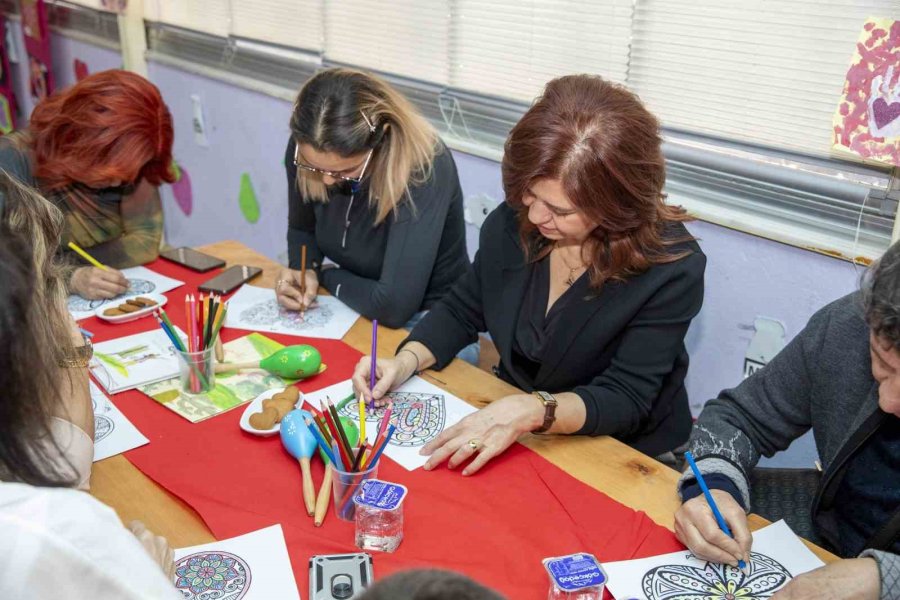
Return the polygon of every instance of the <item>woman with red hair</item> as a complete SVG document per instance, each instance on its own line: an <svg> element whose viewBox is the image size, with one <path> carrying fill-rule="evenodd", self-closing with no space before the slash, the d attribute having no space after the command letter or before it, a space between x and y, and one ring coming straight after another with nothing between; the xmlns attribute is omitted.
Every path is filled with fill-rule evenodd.
<svg viewBox="0 0 900 600"><path fill-rule="evenodd" d="M470 460L461 473L471 475L526 432L614 436L647 454L667 458L687 441L692 422L684 382L689 359L683 342L690 323L702 306L705 257L684 226L685 211L664 204L665 165L657 120L632 93L597 76L577 75L554 79L509 134L501 168L507 201L488 216L481 229L479 251L471 268L411 332L394 358L377 360L377 385L369 389L369 357L362 359L354 372L354 390L368 401L383 404L385 394L422 369L445 367L462 346L475 341L479 332L489 331L500 355L499 377L528 393L502 397L450 427L422 449L428 470L447 460L450 469Z"/></svg>
<svg viewBox="0 0 900 600"><path fill-rule="evenodd" d="M66 226L62 243L75 242L104 264L116 268L135 266L154 260L158 255L163 225L162 209L157 186L175 179L171 170L173 133L171 116L157 88L143 77L125 70L109 70L89 76L67 89L43 101L34 108L28 128L0 138L0 167L24 183L38 190L65 214ZM74 270L68 286L72 291L90 299L113 297L126 291L129 284L121 272L85 266Z"/></svg>

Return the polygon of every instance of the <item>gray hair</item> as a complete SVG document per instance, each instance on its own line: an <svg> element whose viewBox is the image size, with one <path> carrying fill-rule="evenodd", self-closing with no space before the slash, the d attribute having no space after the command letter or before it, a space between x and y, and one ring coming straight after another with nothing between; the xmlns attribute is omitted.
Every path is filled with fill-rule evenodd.
<svg viewBox="0 0 900 600"><path fill-rule="evenodd" d="M873 333L882 339L891 343L895 349L900 350L900 241L891 245L881 258L868 269L863 278L862 285L862 294L865 318Z"/></svg>
<svg viewBox="0 0 900 600"><path fill-rule="evenodd" d="M397 573L376 583L359 596L359 600L503 600L503 596L479 584L473 580L461 574L449 571L430 569L419 569Z"/></svg>

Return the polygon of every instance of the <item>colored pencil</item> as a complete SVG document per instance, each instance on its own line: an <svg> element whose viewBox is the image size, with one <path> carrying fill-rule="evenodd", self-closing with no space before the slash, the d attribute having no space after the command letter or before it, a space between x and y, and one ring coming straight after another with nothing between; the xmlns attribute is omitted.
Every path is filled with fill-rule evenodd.
<svg viewBox="0 0 900 600"><path fill-rule="evenodd" d="M359 399L358 406L360 423L359 430L359 446L362 447L366 438L366 411L365 404L362 398Z"/></svg>
<svg viewBox="0 0 900 600"><path fill-rule="evenodd" d="M328 445L323 438L317 426L307 418L303 420L316 439L319 446L328 457L331 462L334 462L334 457Z"/></svg>
<svg viewBox="0 0 900 600"><path fill-rule="evenodd" d="M391 424L383 441L380 446L376 449L371 457L367 462L364 468L367 469L375 466L381 455L384 451L390 440L395 430L395 425Z"/></svg>
<svg viewBox="0 0 900 600"><path fill-rule="evenodd" d="M173 325L169 319L167 314L164 309L160 309L158 312L165 323L174 335L176 344L176 348L183 352L186 350L184 345L182 341L178 335Z"/></svg>
<svg viewBox="0 0 900 600"><path fill-rule="evenodd" d="M389 402L381 420L376 436L376 441L385 431L389 423L391 414L392 414L393 402Z"/></svg>
<svg viewBox="0 0 900 600"><path fill-rule="evenodd" d="M703 493L712 511L719 526L725 534L732 538L734 537L728 525L720 511L695 461L691 452L687 451L684 456L688 462ZM740 559L737 566L742 570L746 568L746 562Z"/></svg>
<svg viewBox="0 0 900 600"><path fill-rule="evenodd" d="M372 322L371 362L370 363L370 392L374 389L376 381L377 353L377 332L378 322L376 318ZM374 397L373 402L374 404Z"/></svg>
<svg viewBox="0 0 900 600"><path fill-rule="evenodd" d="M78 246L75 242L70 241L67 246L74 251L87 261L92 265L100 269L108 271L109 269L108 267L98 261L89 254L84 250Z"/></svg>
<svg viewBox="0 0 900 600"><path fill-rule="evenodd" d="M323 414L326 422L329 428L334 445L337 447L341 460L342 464L350 465L350 456L346 449L342 444L337 423L340 422L333 417L331 412L324 408L324 402L323 404Z"/></svg>
<svg viewBox="0 0 900 600"><path fill-rule="evenodd" d="M358 472L360 468L362 458L364 451L363 447L360 446L357 450L356 454L351 467L351 471Z"/></svg>
<svg viewBox="0 0 900 600"><path fill-rule="evenodd" d="M334 406L328 401L327 405L338 433L338 441L345 451L349 459L346 464L352 464L352 457L353 459L352 449L345 431Z"/></svg>
<svg viewBox="0 0 900 600"><path fill-rule="evenodd" d="M82 328L79 328L82 335L90 339L94 337L93 333Z"/></svg>
<svg viewBox="0 0 900 600"><path fill-rule="evenodd" d="M302 296L305 296L306 290L306 281L305 277L306 273L306 260L307 248L304 243L301 247L301 276L300 291ZM302 307L303 298L301 298L301 305Z"/></svg>

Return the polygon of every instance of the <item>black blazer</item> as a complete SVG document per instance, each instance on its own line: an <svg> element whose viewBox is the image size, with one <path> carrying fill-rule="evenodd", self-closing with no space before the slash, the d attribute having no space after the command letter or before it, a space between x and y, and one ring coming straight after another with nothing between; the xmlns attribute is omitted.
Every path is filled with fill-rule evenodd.
<svg viewBox="0 0 900 600"><path fill-rule="evenodd" d="M687 242L671 247L673 253L689 250L689 255L675 262L657 265L623 282L605 282L599 294L576 300L567 306L547 347L545 360L533 382L528 381L511 366L514 332L530 272L519 240L515 211L504 203L489 215L481 229L479 250L474 262L443 300L434 306L403 343L417 340L430 349L437 359L437 370L448 364L462 347L477 340L478 333L488 330L500 354L499 376L530 393L534 388L554 393L573 391L581 397L586 405L586 422L577 434L613 436L654 457L686 443L692 423L684 381L688 366L688 357L683 340L692 319L701 309L706 258L695 241ZM676 238L688 235L682 223L672 224L665 234Z"/></svg>

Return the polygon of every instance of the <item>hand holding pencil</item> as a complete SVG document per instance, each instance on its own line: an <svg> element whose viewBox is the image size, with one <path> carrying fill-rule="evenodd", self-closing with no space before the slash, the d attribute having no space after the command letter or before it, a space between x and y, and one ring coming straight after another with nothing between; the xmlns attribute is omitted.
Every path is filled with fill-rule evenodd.
<svg viewBox="0 0 900 600"><path fill-rule="evenodd" d="M74 272L70 280L70 291L90 300L113 298L126 292L129 287L129 282L122 272L111 268L101 263L75 243L70 241L67 246L86 261L92 265L78 268Z"/></svg>
<svg viewBox="0 0 900 600"><path fill-rule="evenodd" d="M743 564L749 564L749 557L752 539L745 511L727 491L713 489L685 502L675 514L675 535L699 558L739 567ZM717 518L716 511L722 521L722 525Z"/></svg>
<svg viewBox="0 0 900 600"><path fill-rule="evenodd" d="M312 269L307 269L305 275L300 270L282 269L278 277L275 288L276 298L279 304L288 310L301 311L308 310L314 303L318 293L319 282L316 272Z"/></svg>

